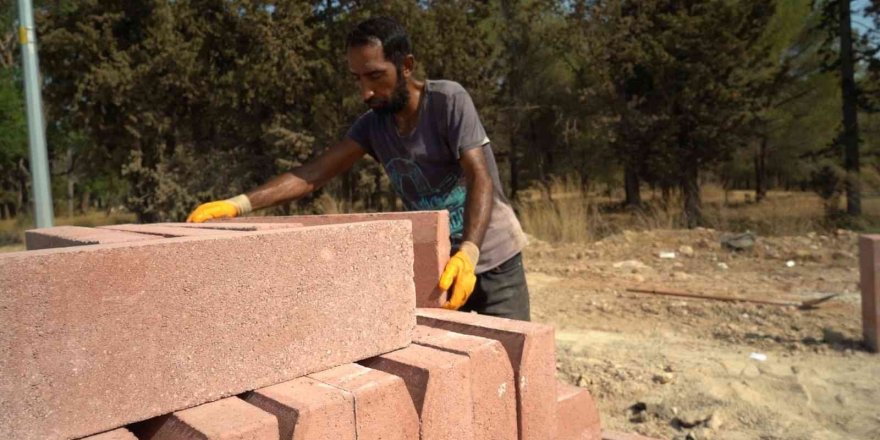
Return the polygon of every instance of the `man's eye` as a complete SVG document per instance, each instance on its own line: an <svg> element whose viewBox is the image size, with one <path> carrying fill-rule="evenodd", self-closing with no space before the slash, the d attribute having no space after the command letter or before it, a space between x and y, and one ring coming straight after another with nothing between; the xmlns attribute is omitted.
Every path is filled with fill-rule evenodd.
<svg viewBox="0 0 880 440"><path fill-rule="evenodd" d="M381 78L383 74L382 72L374 72L369 75L370 79L375 80L377 80Z"/></svg>

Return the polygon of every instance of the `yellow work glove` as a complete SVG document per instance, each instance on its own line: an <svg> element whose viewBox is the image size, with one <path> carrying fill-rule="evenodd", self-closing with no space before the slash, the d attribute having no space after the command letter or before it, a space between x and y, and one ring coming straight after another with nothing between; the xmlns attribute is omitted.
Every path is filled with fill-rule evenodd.
<svg viewBox="0 0 880 440"><path fill-rule="evenodd" d="M252 210L249 198L244 193L235 197L224 200L205 203L198 206L187 218L187 222L201 223L212 219L225 218L229 218L247 214Z"/></svg>
<svg viewBox="0 0 880 440"><path fill-rule="evenodd" d="M452 287L454 281L454 287L449 299L443 306L445 309L457 310L465 304L473 291L476 283L475 267L479 257L479 248L473 243L465 240L462 244L458 252L451 257L444 270L440 278L439 284L439 288L445 291Z"/></svg>

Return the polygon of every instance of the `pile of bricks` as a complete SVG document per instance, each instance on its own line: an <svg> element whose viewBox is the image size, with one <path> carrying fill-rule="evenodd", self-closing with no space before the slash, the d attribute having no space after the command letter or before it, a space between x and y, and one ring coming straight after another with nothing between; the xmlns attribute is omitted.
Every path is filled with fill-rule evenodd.
<svg viewBox="0 0 880 440"><path fill-rule="evenodd" d="M383 439L602 439L597 408L588 391L556 382L554 330L550 326L437 309L443 298L434 285L449 255L448 222L445 211L434 212L252 218L206 224L118 225L98 228L60 227L27 231L27 251L0 255L0 438L31 439Z"/></svg>

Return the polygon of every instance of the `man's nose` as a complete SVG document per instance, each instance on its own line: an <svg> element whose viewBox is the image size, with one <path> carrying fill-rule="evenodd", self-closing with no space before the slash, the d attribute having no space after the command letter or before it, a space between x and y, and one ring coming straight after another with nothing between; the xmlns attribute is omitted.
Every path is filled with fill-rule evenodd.
<svg viewBox="0 0 880 440"><path fill-rule="evenodd" d="M360 88L363 101L366 101L370 99L374 94L374 90L373 92L372 88L364 84L361 84Z"/></svg>

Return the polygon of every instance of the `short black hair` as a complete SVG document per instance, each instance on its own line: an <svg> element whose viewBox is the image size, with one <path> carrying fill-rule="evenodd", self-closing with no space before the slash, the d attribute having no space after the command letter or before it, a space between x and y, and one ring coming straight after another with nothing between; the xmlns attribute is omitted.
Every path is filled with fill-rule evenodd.
<svg viewBox="0 0 880 440"><path fill-rule="evenodd" d="M389 17L381 16L368 19L360 23L347 35L346 48L356 47L373 44L382 44L384 57L399 67L406 56L412 54L412 45L404 27L399 22Z"/></svg>

